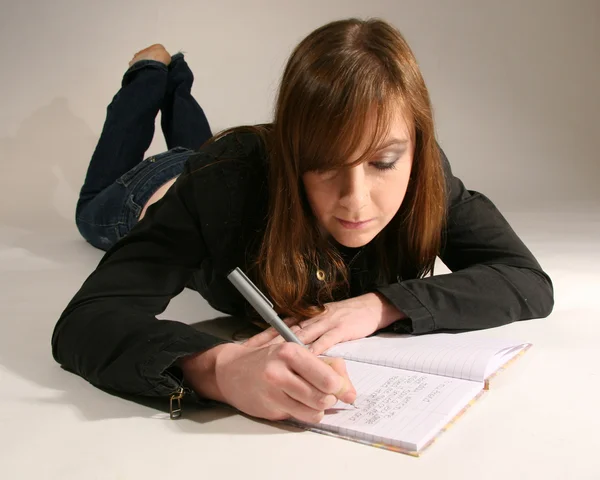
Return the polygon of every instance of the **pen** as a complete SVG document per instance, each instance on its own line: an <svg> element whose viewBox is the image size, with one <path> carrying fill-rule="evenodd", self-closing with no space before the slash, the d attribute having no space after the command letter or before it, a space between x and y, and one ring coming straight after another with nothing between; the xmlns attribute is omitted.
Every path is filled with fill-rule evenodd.
<svg viewBox="0 0 600 480"><path fill-rule="evenodd" d="M306 348L306 346L301 342L287 325L281 320L276 312L273 308L273 305L267 298L245 274L238 266L227 275L228 279L268 324L269 323L286 341L295 343ZM349 404L356 408L355 404Z"/></svg>
<svg viewBox="0 0 600 480"><path fill-rule="evenodd" d="M306 347L296 336L292 331L279 317L273 308L273 305L265 296L244 273L238 266L226 276L230 281L267 323L269 323L286 341L295 343L301 346Z"/></svg>

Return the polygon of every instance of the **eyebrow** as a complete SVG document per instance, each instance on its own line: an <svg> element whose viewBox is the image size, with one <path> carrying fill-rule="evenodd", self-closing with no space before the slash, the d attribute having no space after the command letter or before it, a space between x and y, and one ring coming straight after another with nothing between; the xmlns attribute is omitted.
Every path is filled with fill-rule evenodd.
<svg viewBox="0 0 600 480"><path fill-rule="evenodd" d="M392 138L378 148L377 151L380 151L393 145L398 145L403 146L407 144L409 140L405 139L402 139Z"/></svg>

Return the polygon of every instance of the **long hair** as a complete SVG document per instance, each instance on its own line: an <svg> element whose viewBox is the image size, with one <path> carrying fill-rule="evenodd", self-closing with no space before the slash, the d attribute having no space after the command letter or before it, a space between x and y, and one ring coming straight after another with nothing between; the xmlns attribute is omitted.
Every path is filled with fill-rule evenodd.
<svg viewBox="0 0 600 480"><path fill-rule="evenodd" d="M348 283L348 270L338 252L321 234L306 197L302 180L303 173L348 167L348 158L362 145L368 145L352 166L370 158L387 135L394 116L400 110L410 127L414 147L412 171L405 197L395 217L372 242L377 254L377 281L389 283L402 274L410 278L421 277L433 272L435 258L439 251L445 214L445 186L435 134L429 94L413 53L399 31L381 19L361 20L353 18L330 23L315 30L297 45L287 63L279 88L272 126L241 127L224 131L217 138L237 130L253 130L262 138L268 155L269 213L265 233L252 269L252 276L269 295L279 313L305 319L323 311L324 303L334 300ZM327 274L316 292L312 277L317 267Z"/></svg>

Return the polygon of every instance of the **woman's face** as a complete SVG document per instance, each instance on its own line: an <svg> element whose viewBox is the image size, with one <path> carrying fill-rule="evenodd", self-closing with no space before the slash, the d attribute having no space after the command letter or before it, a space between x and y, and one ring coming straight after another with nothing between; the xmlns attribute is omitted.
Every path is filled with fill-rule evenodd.
<svg viewBox="0 0 600 480"><path fill-rule="evenodd" d="M388 224L400 208L406 192L411 171L414 150L406 122L402 115L398 115L379 151L362 163L352 168L325 172L308 172L303 175L303 181L310 205L321 227L333 237L338 243L347 247L359 247L367 244ZM348 164L360 156L358 154L353 158L348 159Z"/></svg>

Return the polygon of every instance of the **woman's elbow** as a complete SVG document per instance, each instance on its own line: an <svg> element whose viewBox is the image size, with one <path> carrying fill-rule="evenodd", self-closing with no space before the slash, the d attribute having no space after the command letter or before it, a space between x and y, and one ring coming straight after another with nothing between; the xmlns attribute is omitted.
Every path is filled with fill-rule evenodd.
<svg viewBox="0 0 600 480"><path fill-rule="evenodd" d="M554 304L554 291L552 282L549 276L544 272L540 270L528 270L529 276L533 277L528 303L530 308L530 313L529 318L544 318L549 316L553 310Z"/></svg>
<svg viewBox="0 0 600 480"><path fill-rule="evenodd" d="M63 366L65 363L65 353L63 348L64 344L62 337L62 332L64 324L65 319L61 315L61 317L55 326L51 338L51 347L52 355L55 361Z"/></svg>

